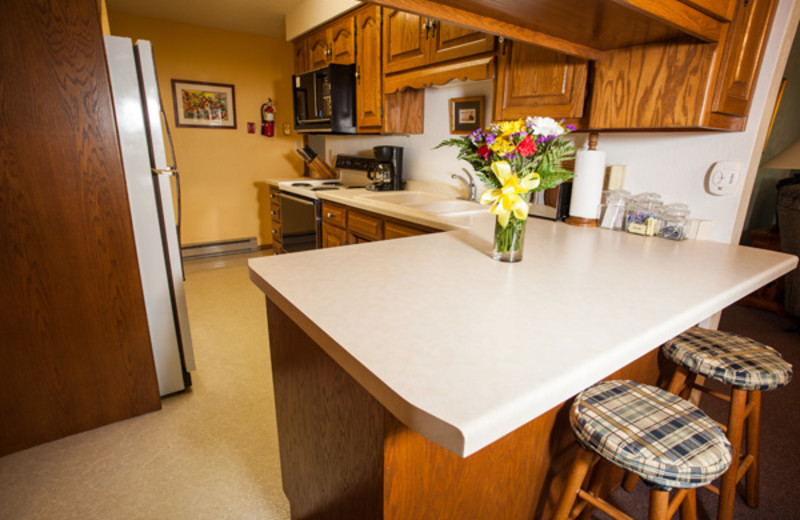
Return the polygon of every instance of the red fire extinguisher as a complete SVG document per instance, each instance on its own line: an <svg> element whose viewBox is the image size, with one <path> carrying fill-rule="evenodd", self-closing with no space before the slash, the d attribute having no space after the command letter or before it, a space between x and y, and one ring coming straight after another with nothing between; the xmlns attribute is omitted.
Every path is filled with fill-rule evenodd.
<svg viewBox="0 0 800 520"><path fill-rule="evenodd" d="M262 136L270 137L274 137L274 128L275 124L274 119L274 113L273 102L271 98L269 98L268 102L263 104L261 108L262 127L261 132Z"/></svg>

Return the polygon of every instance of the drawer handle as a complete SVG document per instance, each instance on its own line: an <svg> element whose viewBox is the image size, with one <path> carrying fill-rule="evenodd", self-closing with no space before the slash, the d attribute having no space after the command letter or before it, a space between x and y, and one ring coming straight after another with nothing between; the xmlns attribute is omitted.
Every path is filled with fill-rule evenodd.
<svg viewBox="0 0 800 520"><path fill-rule="evenodd" d="M336 215L330 212L327 212L326 215L327 218L334 218L335 216Z"/></svg>
<svg viewBox="0 0 800 520"><path fill-rule="evenodd" d="M277 215L277 212L275 211L271 211L270 214L273 215Z"/></svg>
<svg viewBox="0 0 800 520"><path fill-rule="evenodd" d="M272 232L273 234L277 234L277 230L275 229L273 229Z"/></svg>

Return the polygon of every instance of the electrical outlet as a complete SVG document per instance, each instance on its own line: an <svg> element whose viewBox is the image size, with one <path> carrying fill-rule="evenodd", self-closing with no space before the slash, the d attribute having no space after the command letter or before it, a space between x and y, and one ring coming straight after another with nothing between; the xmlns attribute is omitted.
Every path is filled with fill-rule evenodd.
<svg viewBox="0 0 800 520"><path fill-rule="evenodd" d="M740 178L740 163L736 161L718 161L713 166L708 174L706 186L708 192L714 195L723 196L733 194Z"/></svg>

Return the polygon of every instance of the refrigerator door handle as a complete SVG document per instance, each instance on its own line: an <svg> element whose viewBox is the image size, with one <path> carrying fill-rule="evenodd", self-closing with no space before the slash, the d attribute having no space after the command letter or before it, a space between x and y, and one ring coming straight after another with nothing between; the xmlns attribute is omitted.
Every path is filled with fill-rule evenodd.
<svg viewBox="0 0 800 520"><path fill-rule="evenodd" d="M161 121L167 137L167 141L169 145L169 150L171 161L169 165L168 165L171 170L176 170L177 166L176 156L169 126L167 121L165 112L161 109L160 114Z"/></svg>

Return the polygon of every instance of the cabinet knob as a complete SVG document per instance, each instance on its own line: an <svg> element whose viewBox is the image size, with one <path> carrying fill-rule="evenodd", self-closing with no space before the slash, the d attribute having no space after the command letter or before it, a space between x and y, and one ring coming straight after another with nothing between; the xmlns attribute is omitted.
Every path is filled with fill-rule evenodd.
<svg viewBox="0 0 800 520"><path fill-rule="evenodd" d="M327 218L333 218L336 216L333 213L329 212L327 212L326 215Z"/></svg>
<svg viewBox="0 0 800 520"><path fill-rule="evenodd" d="M277 215L277 212L275 211L271 211L270 214L274 216L275 215Z"/></svg>

